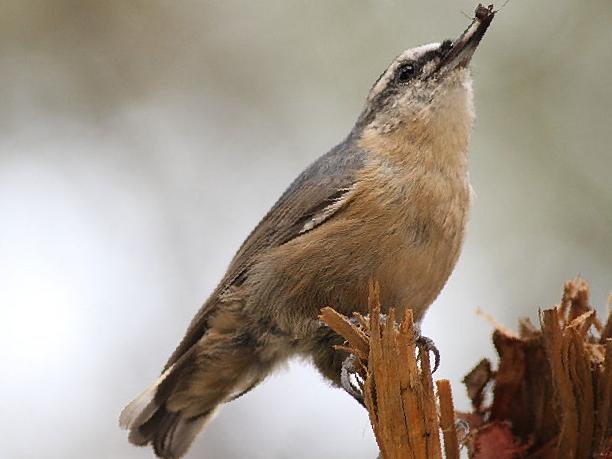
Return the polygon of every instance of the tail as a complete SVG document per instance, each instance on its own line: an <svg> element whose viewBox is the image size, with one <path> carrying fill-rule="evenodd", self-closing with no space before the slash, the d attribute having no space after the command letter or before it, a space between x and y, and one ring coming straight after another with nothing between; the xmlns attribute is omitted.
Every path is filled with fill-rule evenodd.
<svg viewBox="0 0 612 459"><path fill-rule="evenodd" d="M252 389L264 378L271 368L275 359L270 357L263 359L246 332L240 328L240 322L232 312L218 313L213 324L201 338L177 359L173 360L157 381L125 407L120 417L120 427L129 430L129 442L141 446L152 444L157 456L166 459L177 459L184 455L197 435L214 415L220 405L236 398Z"/></svg>
<svg viewBox="0 0 612 459"><path fill-rule="evenodd" d="M121 413L119 424L124 429L129 430L129 441L133 444L139 446L145 446L151 443L157 456L166 459L177 459L185 455L197 435L213 417L219 406L213 406L198 415L190 417L181 411L175 412L168 410L165 401L159 401L156 395L160 386L174 367L170 367L159 379L126 406Z"/></svg>

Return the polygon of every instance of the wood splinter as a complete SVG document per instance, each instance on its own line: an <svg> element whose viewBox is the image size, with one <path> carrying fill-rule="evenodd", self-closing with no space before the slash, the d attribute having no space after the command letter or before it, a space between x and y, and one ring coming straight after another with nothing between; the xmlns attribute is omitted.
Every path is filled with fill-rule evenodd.
<svg viewBox="0 0 612 459"><path fill-rule="evenodd" d="M322 309L321 319L346 340L346 344L337 348L352 353L356 361L357 379L383 459L437 459L442 457L441 437L445 459L459 459L460 446L466 447L469 459L612 459L612 309L603 324L589 302L588 284L582 278L566 283L561 303L554 308L541 311L539 328L526 319L520 321L517 334L498 325L493 333L493 342L500 358L495 370L489 360L483 359L464 379L473 408L472 413L455 413L450 385L447 380L436 381L437 399L434 394L429 355L415 345L417 334L413 324L412 312L407 310L399 326L395 321L394 309L381 319L378 286L370 286L369 318L356 314L353 321L330 308ZM466 435L458 435L457 425L466 425ZM487 392L492 395L490 402L485 402Z"/></svg>
<svg viewBox="0 0 612 459"><path fill-rule="evenodd" d="M373 283L370 287L369 304L369 317L365 318L357 313L354 322L330 308L324 308L321 312L321 319L332 329L346 340L346 345L336 347L352 353L356 359L357 380L363 395L375 436L383 459L421 459L426 458L439 459L443 458L440 438L443 437L445 457L451 459L459 458L459 444L455 427L455 418L450 385L447 380L435 381L439 399L435 396L428 351L417 349L416 342L417 332L414 326L412 311L407 310L400 324L395 323L395 309L390 309L388 315L381 318L381 308L379 300L379 287Z"/></svg>

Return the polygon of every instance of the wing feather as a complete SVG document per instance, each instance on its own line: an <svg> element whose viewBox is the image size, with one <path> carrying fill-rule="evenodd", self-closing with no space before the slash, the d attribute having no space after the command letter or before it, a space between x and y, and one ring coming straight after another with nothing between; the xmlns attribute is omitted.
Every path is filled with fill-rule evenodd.
<svg viewBox="0 0 612 459"><path fill-rule="evenodd" d="M356 173L363 165L365 154L360 150L353 150L344 144L340 145L321 157L300 174L256 227L242 245L234 257L219 287L221 292L231 287L238 278L244 279L245 273L255 260L257 254L264 250L279 246L319 226L329 219L347 203L344 199L354 184Z"/></svg>
<svg viewBox="0 0 612 459"><path fill-rule="evenodd" d="M255 228L241 246L232 260L225 275L215 291L195 316L190 325L185 336L165 366L167 368L174 363L203 336L207 328L207 318L219 302L220 298L233 287L239 287L249 275L249 270L256 261L259 254L272 248L277 247L323 224L334 216L347 202L347 197L355 182L357 173L363 166L365 159L365 153L355 147L348 138L312 164L299 175Z"/></svg>

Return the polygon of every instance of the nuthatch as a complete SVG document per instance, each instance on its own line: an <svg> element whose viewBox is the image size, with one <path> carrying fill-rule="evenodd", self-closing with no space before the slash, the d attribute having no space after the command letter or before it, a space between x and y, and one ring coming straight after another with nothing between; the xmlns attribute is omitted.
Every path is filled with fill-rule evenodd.
<svg viewBox="0 0 612 459"><path fill-rule="evenodd" d="M492 8L478 7L474 21L458 39L425 45L405 51L391 63L370 89L365 107L347 138L300 174L239 248L221 282L193 319L182 341L169 359L159 379L124 409L119 423L129 431L129 440L136 445L152 444L156 454L164 459L183 456L200 430L222 404L240 396L261 382L276 366L293 356L309 356L323 376L340 386L342 363L347 355L332 348L342 340L318 321L319 309L328 305L349 316L355 311L366 313L369 280L379 282L382 307L411 308L417 322L440 292L457 261L463 241L470 200L468 173L468 145L474 117L469 61L494 16Z"/></svg>

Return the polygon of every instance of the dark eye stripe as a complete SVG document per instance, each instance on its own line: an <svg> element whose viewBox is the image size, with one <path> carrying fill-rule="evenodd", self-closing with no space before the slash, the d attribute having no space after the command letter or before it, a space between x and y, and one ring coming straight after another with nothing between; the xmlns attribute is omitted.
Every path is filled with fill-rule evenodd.
<svg viewBox="0 0 612 459"><path fill-rule="evenodd" d="M390 93L398 91L397 82L406 82L413 78L417 77L421 72L422 68L430 61L444 56L452 46L451 40L445 40L438 48L427 51L415 60L407 60L400 64L393 70L393 74L388 83L374 94L377 98L385 99ZM389 67L381 73L371 87L371 90L376 87L390 70ZM414 66L414 71L412 75L409 75L410 71L402 75L402 70L405 65L410 65Z"/></svg>

